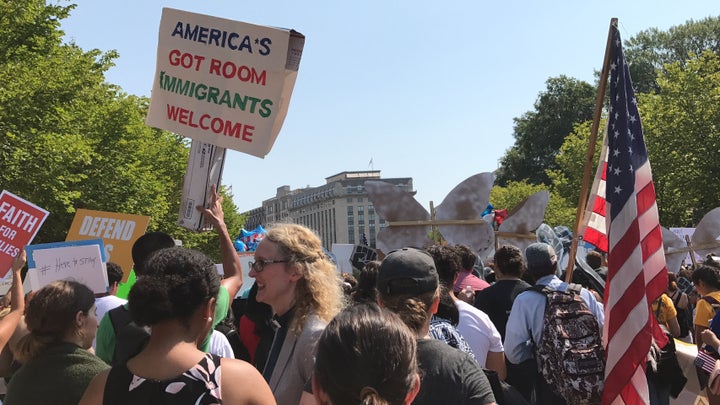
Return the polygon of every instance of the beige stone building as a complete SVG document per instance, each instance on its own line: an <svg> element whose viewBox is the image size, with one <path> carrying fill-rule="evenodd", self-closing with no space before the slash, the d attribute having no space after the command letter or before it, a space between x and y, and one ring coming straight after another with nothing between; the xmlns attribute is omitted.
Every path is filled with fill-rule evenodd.
<svg viewBox="0 0 720 405"><path fill-rule="evenodd" d="M322 186L291 190L287 185L278 187L275 196L262 202L262 207L246 212L248 219L244 229L253 229L259 225L267 226L276 222L291 222L304 225L316 231L321 238L325 247L329 250L334 243L361 244L365 243L374 249L377 232L385 225L385 221L378 216L365 190L364 182L368 180L381 180L395 185L408 192L414 194L412 178L381 178L379 169L367 171L346 171L326 178L326 183Z"/></svg>

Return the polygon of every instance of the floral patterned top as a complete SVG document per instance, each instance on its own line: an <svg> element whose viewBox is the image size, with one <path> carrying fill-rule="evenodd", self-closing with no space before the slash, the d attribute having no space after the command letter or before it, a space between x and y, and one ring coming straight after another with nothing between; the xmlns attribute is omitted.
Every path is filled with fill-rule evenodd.
<svg viewBox="0 0 720 405"><path fill-rule="evenodd" d="M161 381L148 379L132 374L125 365L117 366L112 368L108 377L104 392L104 404L126 404L130 403L134 405L149 404L189 404L208 405L221 404L221 376L220 357L212 354L206 354L195 366L177 377Z"/></svg>
<svg viewBox="0 0 720 405"><path fill-rule="evenodd" d="M443 318L433 315L430 322L429 335L434 339L443 341L449 345L466 353L474 357L472 350L461 334L457 330L449 321Z"/></svg>

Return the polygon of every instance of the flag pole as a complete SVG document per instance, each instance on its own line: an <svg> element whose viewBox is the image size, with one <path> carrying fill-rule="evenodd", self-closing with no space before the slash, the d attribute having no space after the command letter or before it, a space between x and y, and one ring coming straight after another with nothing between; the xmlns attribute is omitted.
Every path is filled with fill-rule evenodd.
<svg viewBox="0 0 720 405"><path fill-rule="evenodd" d="M587 201L591 169L593 164L596 142L605 95L610 66L610 53L612 37L612 28L617 26L618 22L618 18L612 18L609 27L605 54L599 84L598 92L589 141L584 168L582 184L577 209L575 227L570 250L570 254L565 279L566 283L571 281L577 252L580 228L582 224L584 211Z"/></svg>
<svg viewBox="0 0 720 405"><path fill-rule="evenodd" d="M693 270L698 268L697 262L695 256L695 251L689 235L685 235L685 238L686 244L688 248L691 260L693 266Z"/></svg>

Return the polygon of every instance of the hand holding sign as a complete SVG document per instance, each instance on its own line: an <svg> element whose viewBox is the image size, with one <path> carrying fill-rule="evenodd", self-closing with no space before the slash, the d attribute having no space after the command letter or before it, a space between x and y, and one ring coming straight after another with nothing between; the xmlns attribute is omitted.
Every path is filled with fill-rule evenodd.
<svg viewBox="0 0 720 405"><path fill-rule="evenodd" d="M20 272L24 266L26 262L26 254L25 249L20 249L17 255L13 258L12 265L12 269L13 273Z"/></svg>
<svg viewBox="0 0 720 405"><path fill-rule="evenodd" d="M208 208L206 208L199 204L196 208L197 210L202 212L206 220L216 229L223 224L225 224L224 219L224 212L222 207L223 197L217 193L217 187L214 183L211 187L211 201Z"/></svg>
<svg viewBox="0 0 720 405"><path fill-rule="evenodd" d="M0 321L0 347L5 347L16 329L25 311L25 298L22 285L21 271L25 264L26 260L26 256L25 249L20 249L13 259L11 268L12 270L12 284L9 291L10 301L10 311L6 313Z"/></svg>

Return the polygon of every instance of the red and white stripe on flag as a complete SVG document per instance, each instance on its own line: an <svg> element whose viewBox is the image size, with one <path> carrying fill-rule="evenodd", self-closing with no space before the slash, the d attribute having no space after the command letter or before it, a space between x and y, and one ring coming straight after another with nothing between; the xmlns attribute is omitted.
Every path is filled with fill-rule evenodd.
<svg viewBox="0 0 720 405"><path fill-rule="evenodd" d="M582 226L580 232L584 241L590 243L603 252L608 252L608 244L606 230L606 177L608 153L607 136L606 132L604 137L598 166L589 197L587 202Z"/></svg>
<svg viewBox="0 0 720 405"><path fill-rule="evenodd" d="M618 27L612 26L610 78L610 99L608 129L608 160L606 174L606 211L608 220L608 274L605 292L605 320L603 336L607 343L607 357L602 404L649 404L649 397L645 373L648 354L653 338L661 348L669 341L651 311L651 304L667 289L667 273L654 186L641 124L628 67L623 57Z"/></svg>

